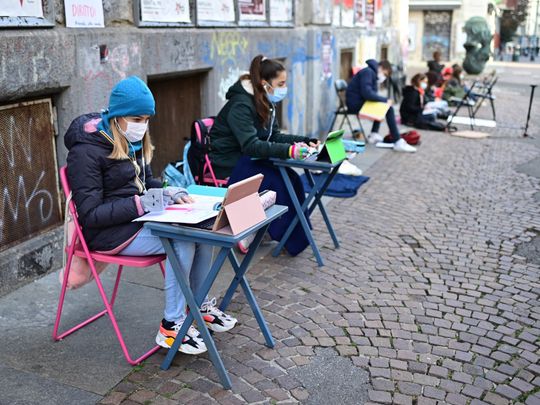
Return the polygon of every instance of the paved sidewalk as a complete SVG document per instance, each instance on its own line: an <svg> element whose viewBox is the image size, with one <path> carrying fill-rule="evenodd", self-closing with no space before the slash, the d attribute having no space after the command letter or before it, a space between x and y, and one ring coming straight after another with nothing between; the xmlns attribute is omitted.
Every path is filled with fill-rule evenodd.
<svg viewBox="0 0 540 405"><path fill-rule="evenodd" d="M194 357L179 355L169 371L158 370L164 353L158 353L111 391L101 403L194 403L265 403L360 404L369 402L407 404L473 404L540 403L540 265L537 250L540 228L540 179L533 174L540 154L537 141L521 139L519 130L504 129L504 124L517 124L516 110L510 107L511 102L524 104L519 90L506 98L506 109L499 109L501 128L492 131L492 138L471 141L439 133L425 133L423 145L415 156L388 152L365 172L372 178L355 199L333 200L328 208L343 245L335 251L319 216L313 221L327 265L319 269L308 250L297 257L265 258L250 270L250 280L277 342L275 350L267 349L241 293L231 307L242 323L230 333L216 335L217 345L233 380L233 391L223 391L206 356ZM538 134L538 122L532 128Z"/></svg>
<svg viewBox="0 0 540 405"><path fill-rule="evenodd" d="M161 351L134 369L126 364L106 318L57 343L50 338L59 286L54 273L1 298L0 404L28 403L191 404L293 403L332 404L396 403L401 404L476 404L540 404L540 121L533 118L531 132L536 139L522 139L517 126L523 125L528 97L527 82L502 81L496 89L499 126L488 139L471 140L422 131L423 143L415 156L372 148L355 160L371 179L354 199L333 199L327 206L343 247L335 251L319 214L312 221L327 265L319 269L309 249L296 258L264 256L247 274L277 343L275 349L267 349L242 293L236 295L230 307L241 323L229 333L215 335L218 348L234 383L231 391L222 390L208 357L179 355L168 372L158 369L165 353ZM151 344L162 312L162 280L158 271L128 270L119 294L120 325L130 331L127 342L139 351ZM95 289L89 285L69 297L66 321L71 322L100 308L98 301L89 299ZM218 295L231 273L227 268L216 289ZM113 281L111 271L103 276L109 289ZM540 107L536 104L532 116L539 117Z"/></svg>

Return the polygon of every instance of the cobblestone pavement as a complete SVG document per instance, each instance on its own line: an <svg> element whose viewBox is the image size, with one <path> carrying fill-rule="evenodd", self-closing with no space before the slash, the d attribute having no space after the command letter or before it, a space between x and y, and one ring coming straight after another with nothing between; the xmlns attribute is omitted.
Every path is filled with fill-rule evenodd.
<svg viewBox="0 0 540 405"><path fill-rule="evenodd" d="M534 196L540 189L540 180L515 169L539 156L539 147L518 137L519 131L498 128L490 139L470 140L426 132L419 153L406 156L389 152L366 173L371 179L354 199L334 200L328 208L343 245L335 251L319 217L313 220L327 265L319 269L309 250L297 257L266 258L250 269L249 278L277 343L275 349L267 349L243 295L238 293L231 307L242 323L231 332L214 336L234 385L231 391L223 390L206 355L197 357L179 355L169 371L158 370L164 353L158 353L111 391L102 403L200 403L310 403L310 385L301 381L302 369L316 363L321 352L331 353L354 368L369 374L364 381L351 370L338 387L341 393L366 391L370 402L405 404L540 404L540 264L515 253L517 247L532 240L540 231L540 202ZM523 102L519 91L498 104L501 121L515 126L517 119L512 100ZM354 403L336 396L335 404Z"/></svg>

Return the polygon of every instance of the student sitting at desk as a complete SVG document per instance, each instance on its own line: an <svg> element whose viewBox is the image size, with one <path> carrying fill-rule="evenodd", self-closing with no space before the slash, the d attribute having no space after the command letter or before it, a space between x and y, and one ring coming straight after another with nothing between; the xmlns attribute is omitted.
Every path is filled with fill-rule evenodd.
<svg viewBox="0 0 540 405"><path fill-rule="evenodd" d="M319 143L307 137L281 134L276 116L275 105L286 97L287 91L286 83L287 77L285 68L280 62L258 55L252 60L249 73L242 76L228 91L226 96L228 100L217 116L210 132L211 148L209 153L215 174L221 179L230 176L229 185L258 173L265 174L261 189L270 189L276 191L277 195L276 203L289 206L289 211L280 219L273 222L269 229L269 233L274 240L280 240L295 214L284 183L278 170L267 160L268 158L301 159L306 155L308 144L315 146ZM285 247L292 256L298 254L308 246L308 241L299 223ZM301 204L305 198L303 186L299 176L291 170L291 176L296 193Z"/></svg>
<svg viewBox="0 0 540 405"><path fill-rule="evenodd" d="M164 248L159 238L152 235L142 222L131 222L136 218L142 216L151 204L150 195L145 193L148 188L162 188L161 182L153 178L149 164L152 158L153 147L147 130L149 118L155 114L155 104L153 96L146 84L137 77L132 76L121 81L112 89L108 109L100 115L94 113L81 116L72 122L65 136L65 144L69 151L67 159L67 173L83 234L91 250L109 254L140 256L163 254ZM155 342L166 349L171 347L186 316L186 302L170 264L167 259L164 284L165 296L164 315ZM172 244L183 271L189 279L194 291L200 288L208 273L212 258L212 247L208 245L177 241ZM223 313L215 307L215 300L206 299L200 309L209 329L218 332L228 331L238 320ZM198 331L192 325L178 350L191 355L206 352L206 346ZM164 192L171 202L182 203L193 202L183 188L167 187Z"/></svg>
<svg viewBox="0 0 540 405"><path fill-rule="evenodd" d="M392 104L392 101L382 96L378 95L378 83L381 83L392 74L391 64L387 61L382 61L380 65L375 60L371 59L366 61L366 66L359 70L352 79L346 90L346 100L348 112L352 114L358 114L363 105L367 101L375 101ZM416 148L408 144L405 140L401 138L397 125L393 108L391 106L386 114L386 119L394 145L393 150L400 152L416 152ZM380 126L380 122L374 120L371 132L367 139L369 143L374 144L383 141L383 136L378 133Z"/></svg>

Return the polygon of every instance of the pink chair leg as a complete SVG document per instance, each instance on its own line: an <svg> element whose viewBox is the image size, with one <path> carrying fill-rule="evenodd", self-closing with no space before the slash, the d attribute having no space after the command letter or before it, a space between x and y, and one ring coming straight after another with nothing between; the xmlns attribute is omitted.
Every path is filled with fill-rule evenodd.
<svg viewBox="0 0 540 405"><path fill-rule="evenodd" d="M165 268L163 263L164 263L163 261L159 263L159 264L163 277L165 277Z"/></svg>
<svg viewBox="0 0 540 405"><path fill-rule="evenodd" d="M119 265L118 267L116 280L115 283L113 291L110 302L111 308L112 306L113 308L116 297L122 272L123 270L123 265Z"/></svg>
<svg viewBox="0 0 540 405"><path fill-rule="evenodd" d="M100 279L95 270L93 263L89 263L96 278L96 283L103 302L106 308L105 312L108 314L116 334L125 357L129 364L136 365L154 353L159 350L160 346L155 346L133 361L130 355L119 327L111 306L108 300Z"/></svg>

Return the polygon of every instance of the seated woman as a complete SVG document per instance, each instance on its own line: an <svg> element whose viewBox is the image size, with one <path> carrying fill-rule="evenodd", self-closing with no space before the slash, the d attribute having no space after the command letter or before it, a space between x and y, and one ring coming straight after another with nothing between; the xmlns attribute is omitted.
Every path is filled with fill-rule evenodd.
<svg viewBox="0 0 540 405"><path fill-rule="evenodd" d="M252 60L249 73L242 76L228 91L226 95L228 100L217 116L210 132L211 149L209 153L215 174L221 179L230 176L229 185L258 173L265 174L261 189L270 189L276 191L277 195L276 203L289 206L289 211L278 220L273 222L269 229L269 233L274 240L280 240L295 215L293 205L279 171L267 158L286 158L302 159L307 151L307 145L316 146L318 141L307 137L281 134L275 114L275 104L283 100L287 93L287 76L285 68L280 62L258 55ZM296 255L304 250L308 243L307 237L299 224L284 246L290 255ZM301 204L305 198L304 190L300 177L292 170L288 170L296 193Z"/></svg>
<svg viewBox="0 0 540 405"><path fill-rule="evenodd" d="M155 103L151 91L143 81L133 76L120 81L111 92L108 109L99 116L95 113L81 116L72 122L64 138L68 150L67 163L68 177L82 230L90 249L109 254L140 256L163 254L164 248L159 238L152 235L142 222L131 222L150 210L152 200L146 191L151 188L162 188L161 182L153 178L149 164L152 158L153 145L147 131L149 118L155 114ZM170 263L167 259L164 284L165 296L164 314L155 342L166 349L171 347L186 316L186 302ZM189 280L194 291L200 288L208 273L212 258L212 247L195 243L176 241L173 246L183 271ZM238 320L225 314L215 307L215 300L206 299L200 309L209 329L218 332L228 331ZM207 350L199 332L191 325L178 351L190 354L199 354ZM184 189L167 186L162 192L169 202L188 203L193 201Z"/></svg>
<svg viewBox="0 0 540 405"><path fill-rule="evenodd" d="M428 81L426 75L418 72L411 80L411 85L405 86L403 93L403 97L400 108L401 119L403 124L422 129L435 129L435 126L432 125L436 120L438 114L436 108L426 108L425 97L425 91L428 86Z"/></svg>
<svg viewBox="0 0 540 405"><path fill-rule="evenodd" d="M469 91L469 87L465 85L464 81L464 75L462 67L456 63L452 67L452 71L451 76L446 83L443 95L444 99L449 102L458 102L457 98L458 99L462 99ZM475 95L471 93L468 97L472 103L476 100Z"/></svg>

